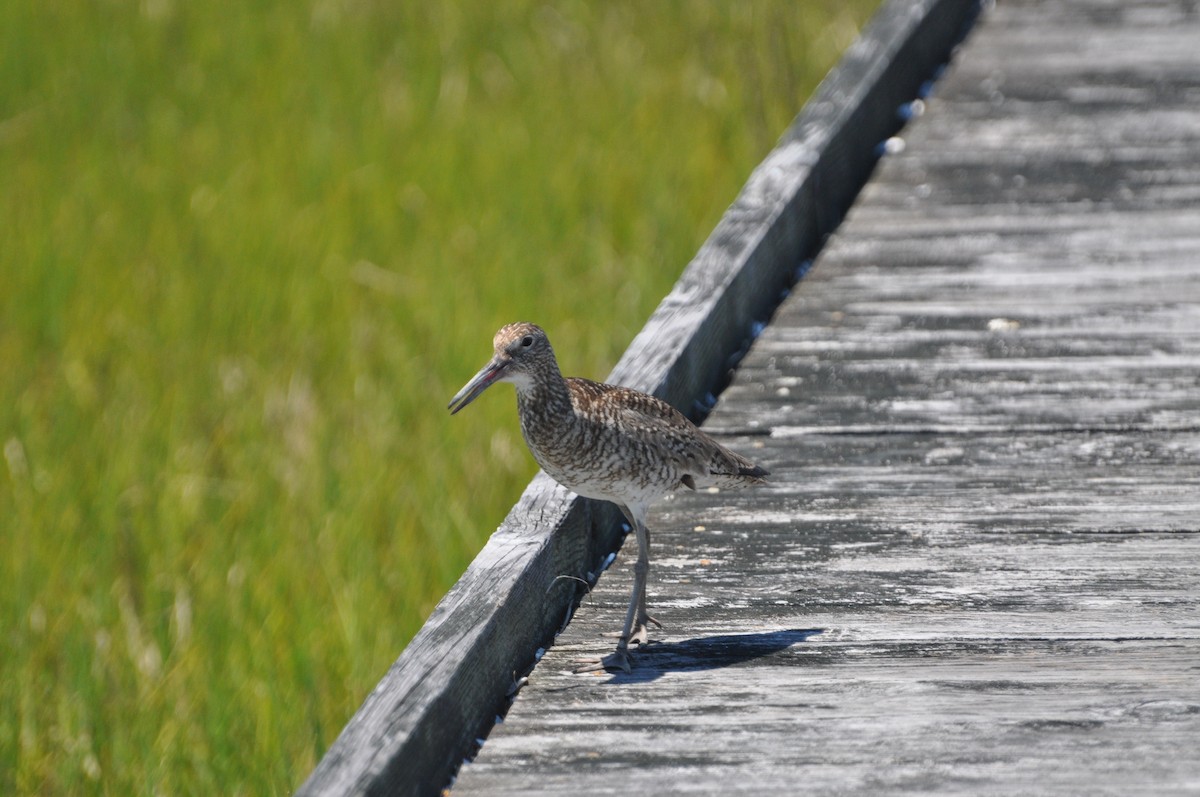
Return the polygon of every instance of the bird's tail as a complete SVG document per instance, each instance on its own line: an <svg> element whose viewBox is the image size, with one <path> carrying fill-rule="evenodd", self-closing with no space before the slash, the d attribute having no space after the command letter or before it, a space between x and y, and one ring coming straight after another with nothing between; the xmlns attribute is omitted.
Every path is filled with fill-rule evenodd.
<svg viewBox="0 0 1200 797"><path fill-rule="evenodd" d="M723 487L731 487L746 486L765 483L770 472L739 454L721 446L710 463L709 470L709 483Z"/></svg>

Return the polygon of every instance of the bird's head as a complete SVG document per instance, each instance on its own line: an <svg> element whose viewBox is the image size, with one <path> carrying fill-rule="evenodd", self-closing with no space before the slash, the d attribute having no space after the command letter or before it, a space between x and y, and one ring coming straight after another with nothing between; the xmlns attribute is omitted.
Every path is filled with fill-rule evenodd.
<svg viewBox="0 0 1200 797"><path fill-rule="evenodd" d="M534 384L540 374L557 374L557 365L546 332L536 325L525 321L502 327L494 336L494 356L452 399L448 407L452 415L464 408L494 383L503 381L515 383L519 389L526 388Z"/></svg>

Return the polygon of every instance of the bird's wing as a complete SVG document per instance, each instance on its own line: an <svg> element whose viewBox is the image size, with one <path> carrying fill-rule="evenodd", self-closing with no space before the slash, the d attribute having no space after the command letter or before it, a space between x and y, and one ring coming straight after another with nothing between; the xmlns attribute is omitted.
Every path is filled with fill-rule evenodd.
<svg viewBox="0 0 1200 797"><path fill-rule="evenodd" d="M693 476L702 483L711 483L713 478L726 477L760 479L768 473L745 458L723 447L700 430L680 412L665 401L629 388L581 380L573 380L586 383L586 392L602 411L598 415L612 419L612 429L654 441L675 460L681 472Z"/></svg>

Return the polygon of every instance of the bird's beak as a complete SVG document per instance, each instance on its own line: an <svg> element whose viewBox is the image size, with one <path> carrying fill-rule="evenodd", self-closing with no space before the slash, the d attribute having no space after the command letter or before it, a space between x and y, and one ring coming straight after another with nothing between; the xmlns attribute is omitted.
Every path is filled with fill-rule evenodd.
<svg viewBox="0 0 1200 797"><path fill-rule="evenodd" d="M454 396L448 406L451 414L455 414L473 401L492 384L500 378L508 365L508 361L501 361L498 357L494 359L486 365Z"/></svg>

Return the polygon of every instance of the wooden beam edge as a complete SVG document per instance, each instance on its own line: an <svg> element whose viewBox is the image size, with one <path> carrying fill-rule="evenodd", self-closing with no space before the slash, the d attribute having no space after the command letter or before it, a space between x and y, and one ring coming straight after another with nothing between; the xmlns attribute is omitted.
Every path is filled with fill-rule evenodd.
<svg viewBox="0 0 1200 797"><path fill-rule="evenodd" d="M915 98L961 40L979 8L979 0L888 0L822 84L775 148L757 168L729 210L613 370L609 380L656 393L697 419L705 414L734 364L854 200L878 159L878 145L903 125L900 107ZM361 706L296 794L300 795L387 794L435 794L442 790L508 705L514 687L535 663L535 649L548 645L578 600L580 580L598 576L603 559L620 545L619 512L605 504L580 500L540 472L480 553Z"/></svg>
<svg viewBox="0 0 1200 797"><path fill-rule="evenodd" d="M980 0L887 0L764 160L753 172L737 198L615 368L609 380L657 394L698 420L711 408L713 387L725 387L730 371L819 250L825 238L836 229L878 162L884 142L902 128L914 100L925 94L982 7Z"/></svg>

